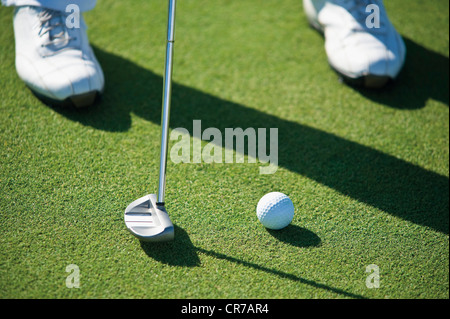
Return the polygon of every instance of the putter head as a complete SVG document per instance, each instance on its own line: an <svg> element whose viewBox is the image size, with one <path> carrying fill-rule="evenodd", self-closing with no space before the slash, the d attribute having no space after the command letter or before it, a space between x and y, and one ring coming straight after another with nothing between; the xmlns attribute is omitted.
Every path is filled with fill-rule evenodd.
<svg viewBox="0 0 450 319"><path fill-rule="evenodd" d="M124 216L125 223L129 231L140 240L146 242L160 242L169 241L174 239L174 227L165 208L156 204L157 198L155 194L149 194L133 202L126 208Z"/></svg>

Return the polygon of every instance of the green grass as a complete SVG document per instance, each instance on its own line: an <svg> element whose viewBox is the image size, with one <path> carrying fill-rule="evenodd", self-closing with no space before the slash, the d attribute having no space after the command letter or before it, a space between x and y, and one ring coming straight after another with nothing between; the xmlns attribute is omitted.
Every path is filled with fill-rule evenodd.
<svg viewBox="0 0 450 319"><path fill-rule="evenodd" d="M409 54L406 65L397 83L378 93L344 86L327 66L322 37L307 26L300 0L255 0L179 1L171 129L182 127L192 131L192 120L201 119L203 128L279 128L279 169L275 175L260 175L256 164L168 164L167 208L177 229L174 243L142 245L126 231L122 214L129 202L156 190L159 158L160 113L167 5L165 1L122 1L102 0L95 10L86 14L91 42L105 71L107 86L102 104L85 111L53 109L39 102L17 77L14 67L14 43L11 8L0 8L0 230L0 298L449 298L449 188L449 29L448 1L386 1L390 17L405 39ZM268 232L256 219L255 208L260 197L273 190L288 193L297 209L293 224L281 232ZM79 265L81 289L67 289L65 268L71 264ZM378 264L381 278L379 290L365 287L367 265Z"/></svg>

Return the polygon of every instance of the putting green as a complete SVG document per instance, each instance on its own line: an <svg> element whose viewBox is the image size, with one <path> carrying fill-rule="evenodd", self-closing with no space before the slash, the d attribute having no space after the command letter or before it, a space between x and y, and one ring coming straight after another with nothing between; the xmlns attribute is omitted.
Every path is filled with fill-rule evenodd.
<svg viewBox="0 0 450 319"><path fill-rule="evenodd" d="M167 9L166 1L126 1L100 0L96 9L85 14L91 43L104 70L107 84L102 103L85 111L51 108L39 102L19 80L14 69L14 43L11 8L0 7L0 232L0 298L445 298L449 298L449 90L449 1L385 1L391 19L405 39L409 58L397 82L382 91L360 90L341 84L327 64L321 35L309 28L299 0L250 0L182 1L178 2L171 129L184 128L192 134L194 120L201 120L203 129L216 128L224 135L227 128L278 128L278 169L275 174L260 174L261 162L251 163L246 149L244 163L176 163L169 158L166 197L168 211L175 226L175 242L160 244L140 244L126 229L122 214L129 203L157 189L162 86ZM256 204L263 195L276 190L290 195L296 209L293 224L281 231L267 231L256 219Z"/></svg>

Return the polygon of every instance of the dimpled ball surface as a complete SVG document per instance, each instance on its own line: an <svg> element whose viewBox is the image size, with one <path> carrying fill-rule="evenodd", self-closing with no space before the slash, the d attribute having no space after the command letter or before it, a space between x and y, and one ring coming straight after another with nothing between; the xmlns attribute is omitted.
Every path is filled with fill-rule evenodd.
<svg viewBox="0 0 450 319"><path fill-rule="evenodd" d="M258 203L257 208L257 216L259 220L265 227L269 229L278 230L284 228L290 224L294 216L294 206L290 198L286 195L282 193L278 192L273 192L267 194L262 197Z"/></svg>

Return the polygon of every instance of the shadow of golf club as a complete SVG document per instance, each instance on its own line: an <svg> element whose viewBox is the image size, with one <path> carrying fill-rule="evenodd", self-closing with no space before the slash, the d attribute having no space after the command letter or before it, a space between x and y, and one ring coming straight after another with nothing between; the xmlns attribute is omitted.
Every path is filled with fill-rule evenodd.
<svg viewBox="0 0 450 319"><path fill-rule="evenodd" d="M175 236L173 241L157 243L140 242L142 249L149 257L162 263L170 266L193 267L200 266L200 260L197 254L194 246L185 230L178 226L174 225Z"/></svg>
<svg viewBox="0 0 450 319"><path fill-rule="evenodd" d="M220 260L224 260L270 274L286 279L329 291L346 297L358 299L365 299L365 297L323 284L281 271L262 266L258 264L246 261L220 253L194 246L185 230L175 224L175 241L162 243L148 243L140 242L143 251L151 258L157 261L170 266L193 267L198 267L202 265L198 256L198 252ZM306 229L291 225L292 226L286 228L284 232L269 231L273 236L279 240L298 247L306 247L319 245L320 239L316 234ZM294 235L295 239L288 240L288 235Z"/></svg>
<svg viewBox="0 0 450 319"><path fill-rule="evenodd" d="M200 248L196 248L197 251L206 255L213 257L217 259L224 260L247 267L252 268L258 271L262 271L279 277L311 286L317 288L329 291L346 297L358 299L367 299L360 295L354 294L341 289L322 284L315 281L306 279L298 276L274 269L262 266L254 263L241 260L227 255L204 249Z"/></svg>

